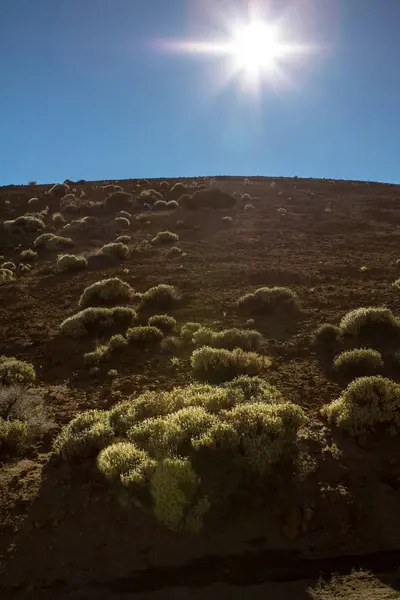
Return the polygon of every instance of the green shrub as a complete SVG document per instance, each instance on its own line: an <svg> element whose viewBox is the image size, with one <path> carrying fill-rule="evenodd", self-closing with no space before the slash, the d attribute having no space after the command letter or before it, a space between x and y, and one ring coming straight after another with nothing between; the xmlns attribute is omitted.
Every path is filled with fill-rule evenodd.
<svg viewBox="0 0 400 600"><path fill-rule="evenodd" d="M56 454L60 454L64 459L85 458L95 455L113 441L114 433L109 421L109 415L106 411L94 410L89 410L80 414L69 422L61 431L54 442L53 448Z"/></svg>
<svg viewBox="0 0 400 600"><path fill-rule="evenodd" d="M110 328L117 326L130 326L137 318L136 312L132 308L124 307L115 307L111 308L101 307L89 307L66 319L61 323L60 327L62 332L67 335L76 338L84 337L89 335L103 332Z"/></svg>
<svg viewBox="0 0 400 600"><path fill-rule="evenodd" d="M145 293L141 294L140 301L140 308L149 308L166 309L171 307L179 302L181 297L177 290L174 286L165 284L159 284L159 285L149 288Z"/></svg>
<svg viewBox="0 0 400 600"><path fill-rule="evenodd" d="M20 260L23 261L32 261L36 259L38 255L39 254L32 249L27 249L23 251L22 251L20 255Z"/></svg>
<svg viewBox="0 0 400 600"><path fill-rule="evenodd" d="M0 453L15 454L19 452L27 445L27 441L29 434L28 426L25 422L18 420L11 421L0 418Z"/></svg>
<svg viewBox="0 0 400 600"><path fill-rule="evenodd" d="M44 395L40 390L33 388L29 389L19 384L13 384L9 386L0 386L0 452L4 451L10 454L14 454L39 441L47 433L54 428L54 424L44 403Z"/></svg>
<svg viewBox="0 0 400 600"><path fill-rule="evenodd" d="M124 259L128 257L129 251L129 247L124 244L120 242L112 242L107 244L100 248L99 253L109 256L115 259Z"/></svg>
<svg viewBox="0 0 400 600"><path fill-rule="evenodd" d="M28 384L34 381L36 374L33 365L24 361L19 360L14 357L9 357L2 355L0 358L0 385L9 386L15 384Z"/></svg>
<svg viewBox="0 0 400 600"><path fill-rule="evenodd" d="M349 312L343 317L340 323L340 330L343 337L361 345L369 345L386 346L399 341L400 337L400 322L392 313L389 309L380 307L370 307L366 308L362 307Z"/></svg>
<svg viewBox="0 0 400 600"><path fill-rule="evenodd" d="M128 329L126 333L126 338L129 343L138 345L153 344L158 342L162 339L163 335L162 331L156 327L150 326L139 326Z"/></svg>
<svg viewBox="0 0 400 600"><path fill-rule="evenodd" d="M20 216L13 220L4 221L3 225L6 232L14 234L23 234L27 232L35 232L45 228L45 225L42 219L32 216Z"/></svg>
<svg viewBox="0 0 400 600"><path fill-rule="evenodd" d="M64 237L55 235L51 233L46 233L41 235L35 240L33 244L35 248L44 248L50 251L54 251L75 245L71 238Z"/></svg>
<svg viewBox="0 0 400 600"><path fill-rule="evenodd" d="M124 336L120 334L114 334L110 339L108 343L108 348L109 346L110 351L115 351L120 350L126 347L128 343Z"/></svg>
<svg viewBox="0 0 400 600"><path fill-rule="evenodd" d="M13 262L9 261L7 261L1 264L1 269L4 269L12 272L16 270L16 266Z"/></svg>
<svg viewBox="0 0 400 600"><path fill-rule="evenodd" d="M84 354L84 365L91 366L96 365L100 362L107 361L110 357L110 349L108 345L100 344L92 351Z"/></svg>
<svg viewBox="0 0 400 600"><path fill-rule="evenodd" d="M182 251L179 247L175 246L171 246L173 247L168 248L165 253L167 257L174 256L180 256L182 255Z"/></svg>
<svg viewBox="0 0 400 600"><path fill-rule="evenodd" d="M295 314L299 312L300 308L297 296L293 291L288 288L282 287L265 287L257 289L254 293L248 294L238 299L238 307L251 314L262 314L266 315L283 314Z"/></svg>
<svg viewBox="0 0 400 600"><path fill-rule="evenodd" d="M203 326L199 323L195 322L187 322L182 326L180 331L180 335L183 340L188 343L192 342L193 336L195 332L199 330Z"/></svg>
<svg viewBox="0 0 400 600"><path fill-rule="evenodd" d="M130 226L130 222L127 218L123 217L116 217L114 221L115 225L119 228L127 228Z"/></svg>
<svg viewBox="0 0 400 600"><path fill-rule="evenodd" d="M196 474L189 460L175 457L167 458L158 464L157 468L151 478L150 489L153 502L153 510L155 517L168 528L175 530L180 529L196 529L200 527L202 518L209 508L209 504L205 498L198 499L197 496L200 479Z"/></svg>
<svg viewBox="0 0 400 600"><path fill-rule="evenodd" d="M240 374L255 375L259 373L262 369L270 366L271 362L269 358L261 356L253 352L246 352L238 348L231 351L207 346L204 346L192 352L191 363L193 370L198 377L211 381L225 381L231 379Z"/></svg>
<svg viewBox="0 0 400 600"><path fill-rule="evenodd" d="M333 366L335 370L338 374L353 378L365 375L373 375L383 368L383 362L381 354L377 351L372 349L353 349L355 350L345 351L335 358Z"/></svg>
<svg viewBox="0 0 400 600"><path fill-rule="evenodd" d="M243 330L235 328L230 329L219 332L215 332L208 328L201 327L193 334L193 341L196 346L210 346L216 348L224 348L228 350L232 350L236 348L240 348L247 351L259 351L263 342L263 336L256 330Z"/></svg>
<svg viewBox="0 0 400 600"><path fill-rule="evenodd" d="M176 321L173 317L166 315L155 315L150 317L148 321L148 325L153 326L159 329L164 333L171 333L176 327Z"/></svg>
<svg viewBox="0 0 400 600"><path fill-rule="evenodd" d="M224 209L228 209L233 208L236 203L236 199L230 194L223 191L218 188L212 188L214 189L198 190L191 195L187 194L180 196L178 201L180 206L185 209L199 209L203 208Z"/></svg>
<svg viewBox="0 0 400 600"><path fill-rule="evenodd" d="M64 183L58 183L53 185L50 189L48 193L51 198L61 198L67 194L69 192L70 188L68 184Z"/></svg>
<svg viewBox="0 0 400 600"><path fill-rule="evenodd" d="M160 232L151 240L153 244L170 244L178 242L179 238L180 237L176 234L169 231L162 231L164 232Z"/></svg>
<svg viewBox="0 0 400 600"><path fill-rule="evenodd" d="M108 195L104 202L104 206L106 210L114 211L121 210L130 209L132 206L132 198L131 194L121 191L115 191Z"/></svg>
<svg viewBox="0 0 400 600"><path fill-rule="evenodd" d="M97 460L97 466L101 473L109 480L114 482L118 482L127 487L136 486L148 484L150 477L156 466L156 462L150 458L146 452L129 442L118 442L110 445L102 450L99 454Z"/></svg>
<svg viewBox="0 0 400 600"><path fill-rule="evenodd" d="M116 277L102 280L94 283L86 288L80 297L79 304L82 308L93 306L106 304L125 303L131 302L134 295L134 289L127 283Z"/></svg>
<svg viewBox="0 0 400 600"><path fill-rule="evenodd" d="M386 428L393 434L398 434L400 429L400 385L389 379L379 376L357 378L349 384L340 397L322 409L322 414L332 423L354 436L361 436L381 428Z"/></svg>
<svg viewBox="0 0 400 600"><path fill-rule="evenodd" d="M339 328L333 325L329 324L323 324L315 331L313 335L312 342L314 347L319 350L334 351L340 343L340 337L341 333Z"/></svg>
<svg viewBox="0 0 400 600"><path fill-rule="evenodd" d="M56 266L57 269L62 272L82 270L88 267L88 263L87 259L83 256L80 256L68 254L58 255Z"/></svg>
<svg viewBox="0 0 400 600"><path fill-rule="evenodd" d="M3 268L0 268L0 284L2 284L13 280L14 278L14 274L12 270L7 269Z"/></svg>

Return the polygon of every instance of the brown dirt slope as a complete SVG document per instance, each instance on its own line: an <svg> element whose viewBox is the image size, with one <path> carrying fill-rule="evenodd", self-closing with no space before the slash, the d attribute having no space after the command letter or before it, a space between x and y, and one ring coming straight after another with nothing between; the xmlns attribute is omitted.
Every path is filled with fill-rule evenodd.
<svg viewBox="0 0 400 600"><path fill-rule="evenodd" d="M344 386L321 365L311 343L312 332L322 323L337 323L346 312L360 306L385 306L400 315L399 293L391 284L400 277L400 186L358 182L277 178L251 178L247 185L242 178L221 177L216 180L223 191L248 193L252 198L238 201L234 209L144 211L135 205L129 225L121 231L114 221L115 213L104 212L102 182L80 182L70 184L79 200L74 210L60 210L68 222L88 216L96 218L91 224L64 229L51 218L60 204L46 195L49 185L0 187L0 221L49 206L45 231L73 237L72 253L85 253L90 266L81 272L59 273L53 268L59 251L40 251L29 272L17 272L15 280L0 286L0 352L33 363L40 387L45 388L47 404L59 427L85 408L109 408L126 393L185 385L193 380L188 352L180 349L177 362L168 351L128 352L115 356L93 373L83 362L83 354L93 349L95 340L76 341L60 334L59 323L78 310L78 299L87 285L106 277L119 277L141 292L158 283L175 284L183 294L181 306L168 312L181 324L194 320L218 329L232 327L258 328L267 340L264 352L274 360L267 377L288 399L306 408L310 421L305 460L306 481L275 490L267 507L255 498L252 509L220 521L196 536L169 532L139 511L127 510L100 478L84 469L77 471L51 458L49 439L22 457L4 460L0 467L1 584L7 597L33 591L57 595L90 597L95 588L99 597L113 597L130 592L162 598L180 584L193 588L228 582L230 586L319 577L319 573L349 572L353 566L393 571L400 556L400 463L398 439L371 440L361 445L346 437L332 436L319 417L319 408L339 395ZM303 311L297 322L264 321L249 325L234 304L239 296L263 286L288 286L298 294ZM0 254L18 266L20 251L31 246L38 234L10 235L0 226ZM94 256L95 250L122 234L131 236L129 258L115 261ZM165 248L149 243L156 233L168 229L179 234L180 256L168 256ZM394 598L398 596L371 585L364 598ZM113 182L135 196L140 190L137 180ZM334 595L319 590L313 599L352 598L351 594ZM387 365L385 374L399 381L397 365ZM366 555L341 563L338 557ZM34 210L28 200L38 196ZM159 189L159 180L152 180L150 186ZM109 369L117 369L117 378L108 374ZM233 576L242 568L243 578Z"/></svg>

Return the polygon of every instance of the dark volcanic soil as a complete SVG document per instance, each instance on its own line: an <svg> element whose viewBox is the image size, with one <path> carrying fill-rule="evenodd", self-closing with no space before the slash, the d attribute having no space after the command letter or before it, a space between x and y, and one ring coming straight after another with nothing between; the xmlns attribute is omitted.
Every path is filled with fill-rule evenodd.
<svg viewBox="0 0 400 600"><path fill-rule="evenodd" d="M319 362L309 338L317 326L326 322L336 324L347 311L362 306L385 306L400 314L399 293L391 285L400 275L400 186L345 181L282 179L252 178L247 186L242 178L220 178L217 183L224 191L250 193L252 208L245 210L243 201L233 210L174 211L150 214L141 221L133 217L126 231L116 231L111 215L88 203L105 199L98 182L73 184L77 194L86 191L78 213L65 215L68 221L95 214L100 223L86 231L68 233L75 241L74 253L89 252L125 233L131 235L129 259L109 264L98 264L78 273L56 274L53 268L58 252L40 251L31 271L0 287L0 352L34 363L39 385L46 388L47 402L59 427L84 408L109 408L127 392L188 384L192 379L187 351L179 352L180 362L174 365L168 352L124 353L112 359L94 376L83 363L83 354L93 348L94 340L79 342L60 335L59 324L76 311L78 298L86 286L105 277L119 276L141 292L158 283L174 284L183 292L183 304L170 312L179 322L196 321L222 328L236 326L260 329L267 339L266 353L274 359L268 378L286 397L307 409L311 425L304 447L305 478L285 488L278 482L267 505L253 499L247 509L211 524L200 535L171 533L140 512L131 510L89 468L73 469L51 457L49 440L20 460L6 460L0 467L1 586L7 598L40 591L52 597L117 597L125 595L184 598L181 585L195 598L195 589L208 587L207 597L236 597L235 586L257 586L269 582L317 579L320 573L349 572L354 566L380 571L394 570L400 559L400 459L398 439L368 440L364 445L330 432L317 415L320 407L338 396L344 385L331 377ZM236 298L260 286L287 285L298 293L303 309L298 323L257 322L248 326L235 307ZM27 212L29 198L36 196L46 206L45 186L0 188L0 220L12 219ZM21 250L30 247L37 234L13 236L0 231L0 255L17 262ZM156 233L168 229L179 234L182 257L167 257L165 249L147 244ZM278 589L275 582L257 597L310 598L303 583ZM118 182L127 192L136 191L136 179ZM60 232L48 215L46 231ZM384 373L400 381L396 367ZM386 597L376 582L378 593L364 598ZM106 373L109 369L119 370L115 380ZM232 223L221 220L231 215Z"/></svg>

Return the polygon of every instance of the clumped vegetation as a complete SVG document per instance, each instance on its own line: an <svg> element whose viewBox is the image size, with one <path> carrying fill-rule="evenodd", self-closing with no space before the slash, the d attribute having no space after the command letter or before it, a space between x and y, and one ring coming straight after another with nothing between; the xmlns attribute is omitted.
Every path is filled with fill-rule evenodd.
<svg viewBox="0 0 400 600"><path fill-rule="evenodd" d="M104 255L109 256L115 259L126 259L129 253L129 247L123 243L119 242L112 242L107 244L106 244L100 248L99 253Z"/></svg>
<svg viewBox="0 0 400 600"><path fill-rule="evenodd" d="M33 244L35 249L44 248L50 251L54 251L69 247L74 245L73 239L69 238L60 236L50 233L45 233L36 238Z"/></svg>
<svg viewBox="0 0 400 600"><path fill-rule="evenodd" d="M137 319L136 311L131 308L118 306L113 308L99 307L93 307L87 308L68 318L63 321L60 326L62 333L75 338L79 338L100 333L106 331L111 328L119 326L129 326Z"/></svg>
<svg viewBox="0 0 400 600"><path fill-rule="evenodd" d="M176 234L172 232L168 231L162 231L164 232L160 232L151 240L153 244L172 244L178 242L179 238L180 237Z"/></svg>
<svg viewBox="0 0 400 600"><path fill-rule="evenodd" d="M152 189L145 189L147 190L142 190L137 199L138 206L143 206L145 205L152 206L158 201L163 201L163 195L156 190Z"/></svg>
<svg viewBox="0 0 400 600"><path fill-rule="evenodd" d="M378 375L357 378L349 384L340 397L322 409L323 414L329 422L344 430L354 437L363 436L372 432L386 429L392 434L398 434L400 430L400 385L389 379Z"/></svg>
<svg viewBox="0 0 400 600"><path fill-rule="evenodd" d="M0 454L5 453L11 455L17 454L28 448L42 439L44 435L54 428L54 423L44 403L43 395L38 389L29 389L19 384L14 384L8 387L0 386Z"/></svg>
<svg viewBox="0 0 400 600"><path fill-rule="evenodd" d="M214 382L226 381L233 378L238 375L257 375L261 370L265 369L271 365L271 360L254 352L247 352L239 348L232 350L228 350L221 348L214 348L207 345L197 349L192 353L191 360L191 364L194 374L201 379Z"/></svg>
<svg viewBox="0 0 400 600"><path fill-rule="evenodd" d="M132 206L132 199L131 194L121 191L113 191L104 201L104 206L106 210L114 211L125 210L125 209L129 210Z"/></svg>
<svg viewBox="0 0 400 600"><path fill-rule="evenodd" d="M4 268L0 268L0 284L3 284L12 281L14 278L14 272L11 270Z"/></svg>
<svg viewBox="0 0 400 600"><path fill-rule="evenodd" d="M359 345L376 346L379 348L384 348L398 343L400 339L400 323L399 319L395 317L389 309L381 307L361 307L347 313L342 319L340 323L340 329L342 337L349 343L355 343Z"/></svg>
<svg viewBox="0 0 400 600"><path fill-rule="evenodd" d="M265 487L265 483L276 467L293 460L298 452L298 434L306 419L301 408L286 401L275 388L259 378L241 377L218 388L207 384L197 384L166 391L148 391L120 402L109 411L89 411L72 420L59 435L54 445L55 451L70 460L97 456L97 467L111 485L124 491L128 500L151 514L168 528L175 530L199 530L207 513L215 508L228 507L248 485ZM221 477L222 470L227 476Z"/></svg>
<svg viewBox="0 0 400 600"><path fill-rule="evenodd" d="M172 307L180 301L181 297L177 290L174 286L166 284L160 284L150 288L144 293L140 295L140 308L147 309L153 308L158 309L166 309Z"/></svg>
<svg viewBox="0 0 400 600"><path fill-rule="evenodd" d="M130 226L130 222L127 218L123 217L116 217L114 221L117 228L118 228L122 229L127 228Z"/></svg>
<svg viewBox="0 0 400 600"><path fill-rule="evenodd" d="M180 335L183 340L188 343L192 342L193 336L195 332L199 330L202 326L200 323L194 322L186 322L182 327L181 326Z"/></svg>
<svg viewBox="0 0 400 600"><path fill-rule="evenodd" d="M317 350L331 352L335 351L340 343L340 339L341 333L339 328L331 324L323 324L314 332L312 340L313 345Z"/></svg>
<svg viewBox="0 0 400 600"><path fill-rule="evenodd" d="M58 256L56 266L57 269L61 272L78 271L87 268L88 264L87 259L83 256L74 255L68 254L63 254Z"/></svg>
<svg viewBox="0 0 400 600"><path fill-rule="evenodd" d="M148 319L148 326L152 326L157 328L166 334L171 333L175 330L177 324L176 319L168 315L160 314L162 315L154 315Z"/></svg>
<svg viewBox="0 0 400 600"><path fill-rule="evenodd" d="M182 255L182 251L179 247L175 246L172 246L166 250L166 256L170 257L177 256L175 257L180 256Z"/></svg>
<svg viewBox="0 0 400 600"><path fill-rule="evenodd" d="M79 300L79 306L83 308L91 306L100 306L105 304L128 303L132 301L134 294L134 289L127 283L116 277L102 280L94 283L90 286L86 287Z"/></svg>
<svg viewBox="0 0 400 600"><path fill-rule="evenodd" d="M7 262L2 263L0 268L5 270L12 271L12 272L16 270L17 267L16 266L13 262L9 261L5 261Z"/></svg>
<svg viewBox="0 0 400 600"><path fill-rule="evenodd" d="M51 198L56 198L60 199L68 193L70 189L69 185L65 183L58 183L53 185L50 189L48 193Z"/></svg>
<svg viewBox="0 0 400 600"><path fill-rule="evenodd" d="M154 326L139 326L128 329L126 333L126 338L128 343L138 345L144 345L153 344L159 342L163 338L163 334L161 330Z"/></svg>
<svg viewBox="0 0 400 600"><path fill-rule="evenodd" d="M234 196L217 188L211 188L213 189L197 190L192 194L185 194L180 197L178 201L182 208L195 210L203 208L224 209L229 209L234 207L236 203L236 200Z"/></svg>
<svg viewBox="0 0 400 600"><path fill-rule="evenodd" d="M23 250L20 255L20 260L23 261L32 261L36 259L38 255L38 253L32 249L25 249L27 250Z"/></svg>
<svg viewBox="0 0 400 600"><path fill-rule="evenodd" d="M35 232L41 230L45 228L45 224L42 219L34 216L26 216L20 216L13 220L4 221L3 225L6 232L13 234L21 234Z"/></svg>
<svg viewBox="0 0 400 600"><path fill-rule="evenodd" d="M253 330L243 330L235 328L224 330L220 332L216 332L207 327L201 327L194 332L192 339L193 343L197 346L210 346L216 348L224 348L230 350L237 348L240 348L247 351L259 351L263 342L263 338L259 331Z"/></svg>
<svg viewBox="0 0 400 600"><path fill-rule="evenodd" d="M0 358L0 385L5 386L9 386L15 384L28 384L34 382L36 375L33 365L24 361L19 360L15 357L8 357L3 354Z"/></svg>
<svg viewBox="0 0 400 600"><path fill-rule="evenodd" d="M238 307L245 312L256 315L265 315L269 316L278 314L293 315L297 314L300 310L299 300L296 294L291 289L283 287L264 287L256 290L255 292L247 294L238 299Z"/></svg>
<svg viewBox="0 0 400 600"><path fill-rule="evenodd" d="M335 358L333 365L335 372L341 375L354 378L365 375L373 375L380 371L383 367L383 362L381 354L377 351L372 349L353 349L355 350L344 351Z"/></svg>
<svg viewBox="0 0 400 600"><path fill-rule="evenodd" d="M95 456L102 449L111 443L114 437L114 432L109 421L109 412L98 410L90 410L80 414L69 422L62 430L55 440L53 447L54 451L67 459L82 459Z"/></svg>

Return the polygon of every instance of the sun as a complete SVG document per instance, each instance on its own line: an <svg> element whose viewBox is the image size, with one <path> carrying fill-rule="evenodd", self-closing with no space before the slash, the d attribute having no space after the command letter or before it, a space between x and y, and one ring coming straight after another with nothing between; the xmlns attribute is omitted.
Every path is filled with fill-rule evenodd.
<svg viewBox="0 0 400 600"><path fill-rule="evenodd" d="M275 67L278 59L284 52L284 47L280 44L277 28L262 21L254 21L247 24L243 25L233 32L232 38L228 46L228 51L234 60L236 67L250 73L258 73L269 70Z"/></svg>

